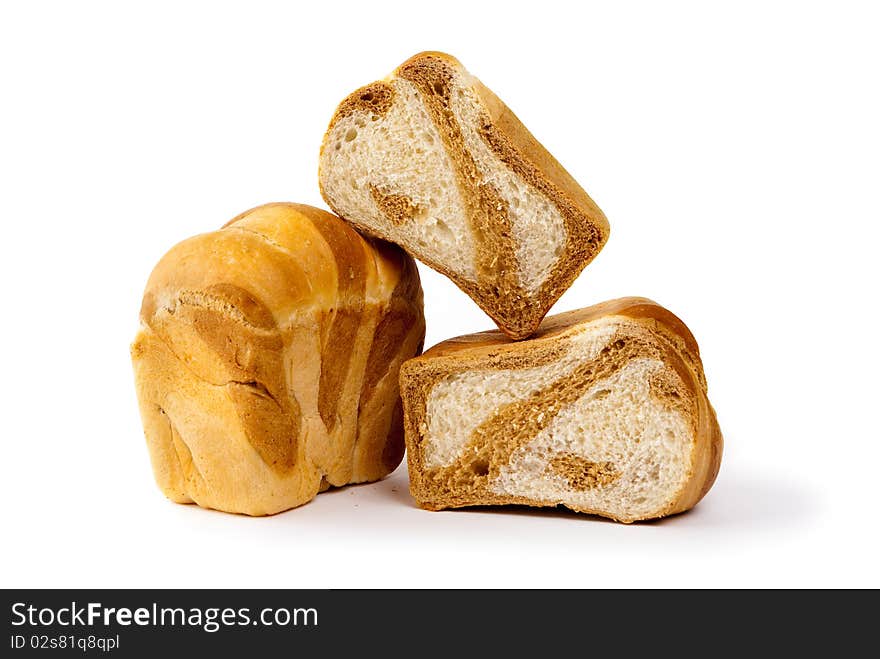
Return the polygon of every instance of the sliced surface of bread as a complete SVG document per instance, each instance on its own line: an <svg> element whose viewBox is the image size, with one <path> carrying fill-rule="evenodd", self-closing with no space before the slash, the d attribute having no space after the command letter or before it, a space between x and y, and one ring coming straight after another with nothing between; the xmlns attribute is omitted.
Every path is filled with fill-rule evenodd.
<svg viewBox="0 0 880 659"><path fill-rule="evenodd" d="M605 244L609 233L608 221L590 197L498 98L454 58L439 52L425 52L408 59L388 77L352 92L337 108L323 141L320 158L319 181L323 197L334 211L366 233L397 243L414 256L451 279L479 305L507 335L518 340L534 332L549 309Z"/></svg>
<svg viewBox="0 0 880 659"><path fill-rule="evenodd" d="M141 326L131 348L139 406L155 478L162 492L172 501L251 515L271 514L306 503L327 487L377 480L394 470L403 458L402 417L398 386L399 364L420 352L425 331L421 289L415 262L396 246L366 239L329 212L298 204L279 203L262 206L238 216L220 230L190 238L173 247L156 266L147 284L140 315Z"/></svg>
<svg viewBox="0 0 880 659"><path fill-rule="evenodd" d="M704 496L715 480L720 464L723 441L708 395L697 343L684 323L666 309L645 298L625 298L546 318L533 338L515 343L496 330L447 340L403 364L400 375L411 491L419 506L432 510L477 505L516 504L565 507L626 522L656 518L688 510Z"/></svg>

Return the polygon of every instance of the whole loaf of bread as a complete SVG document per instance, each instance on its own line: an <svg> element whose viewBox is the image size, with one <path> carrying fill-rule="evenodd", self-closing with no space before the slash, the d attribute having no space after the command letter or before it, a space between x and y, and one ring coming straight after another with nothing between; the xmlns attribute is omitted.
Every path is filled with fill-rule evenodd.
<svg viewBox="0 0 880 659"><path fill-rule="evenodd" d="M271 514L303 504L328 487L381 479L397 467L404 453L398 374L402 361L421 353L424 335L422 293L415 262L396 246L363 238L337 216L308 206L280 203L258 207L235 218L218 231L193 237L175 246L156 266L147 284L140 315L141 327L131 348L139 404L155 477L161 490L173 501L251 515Z"/></svg>

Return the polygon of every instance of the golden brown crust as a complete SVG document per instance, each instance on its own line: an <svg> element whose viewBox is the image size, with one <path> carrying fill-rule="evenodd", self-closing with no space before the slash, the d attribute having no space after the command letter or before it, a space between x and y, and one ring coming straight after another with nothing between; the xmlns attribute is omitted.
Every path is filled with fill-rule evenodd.
<svg viewBox="0 0 880 659"><path fill-rule="evenodd" d="M400 374L405 416L405 432L412 493L421 506L430 509L486 504L557 505L555 501L539 501L497 494L489 488L516 449L530 442L562 409L586 392L592 384L613 374L635 357L644 356L660 360L670 368L652 376L649 383L652 396L690 421L695 439L690 476L678 496L654 516L670 515L691 508L706 494L718 472L723 441L707 393L696 341L681 321L667 310L645 298L624 298L546 319L533 339L515 343L496 330L447 340L406 363ZM574 371L522 400L502 407L474 431L460 458L447 467L429 468L424 464L420 444L425 428L427 398L434 386L448 375L476 370L521 369L550 363L562 357L567 350L563 337L590 321L613 316L632 321L621 325L596 358L579 364ZM614 465L580 465L580 482L596 485L613 482ZM607 514L596 510L582 511Z"/></svg>
<svg viewBox="0 0 880 659"><path fill-rule="evenodd" d="M331 249L338 269L338 294L341 304L329 309L324 321L329 325L328 334L322 349L318 409L325 426L331 431L336 424L339 397L349 370L351 355L345 352L343 346L353 346L362 321L366 283L366 257L363 247L363 240L353 231L336 221L314 221L315 226Z"/></svg>
<svg viewBox="0 0 880 659"><path fill-rule="evenodd" d="M469 75L455 58L440 52L423 52L411 58L398 67L385 84L390 85L395 77L406 80L417 89L450 158L456 183L462 198L475 246L476 281L424 254L416 247L411 248L413 255L451 279L479 305L508 336L516 339L525 338L535 331L544 315L607 241L609 230L607 219L585 192L493 93ZM506 201L492 184L486 181L465 144L460 124L451 107L450 95L454 80L467 79L482 106L479 132L483 140L500 161L528 185L552 202L562 217L566 232L564 252L536 295L529 294L519 281L516 248ZM372 184L370 190L376 205L394 227L416 217L418 211L408 197L377 190ZM347 220L366 233L388 240L395 240L395 236L348 215ZM356 92L342 103L331 121L329 133L341 117L351 113ZM325 192L322 173L319 177L324 198L335 211L343 212Z"/></svg>
<svg viewBox="0 0 880 659"><path fill-rule="evenodd" d="M396 371L403 360L420 352L424 331L421 292L415 263L396 247L363 239L344 222L324 211L295 204L268 204L236 217L221 230L184 241L172 249L155 268L146 289L141 314L142 327L131 349L138 395L157 483L170 499L234 512L269 514L305 503L324 487L381 478L394 468L390 458L399 453L400 431L394 409L399 399Z"/></svg>
<svg viewBox="0 0 880 659"><path fill-rule="evenodd" d="M543 339L550 339L570 330L574 325L579 325L611 315L621 315L636 319L644 319L661 331L692 359L699 359L699 349L695 339L685 324L676 316L663 307L647 298L637 297L625 297L607 301L585 308L559 313L545 319L530 339L530 346ZM490 352L502 353L518 351L518 345L497 329L452 338L437 344L424 353L423 359L450 355L464 349L471 351L481 349L478 353L470 352L474 356Z"/></svg>
<svg viewBox="0 0 880 659"><path fill-rule="evenodd" d="M257 381L251 382L230 382L226 385L229 397L237 413L246 437L264 461L274 469L284 473L292 469L295 465L301 418L299 406L285 396L281 398L274 397L263 384Z"/></svg>

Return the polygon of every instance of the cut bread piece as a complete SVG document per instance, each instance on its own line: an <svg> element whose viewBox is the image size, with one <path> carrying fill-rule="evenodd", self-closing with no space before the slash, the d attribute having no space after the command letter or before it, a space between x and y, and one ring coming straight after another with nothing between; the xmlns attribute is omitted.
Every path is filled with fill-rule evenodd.
<svg viewBox="0 0 880 659"><path fill-rule="evenodd" d="M537 334L529 340L514 343L496 330L447 340L403 365L400 375L411 492L420 506L431 510L476 505L513 504L566 507L628 523L678 513L693 507L710 489L719 470L723 441L707 391L697 344L686 326L670 312L645 298L625 298L546 318Z"/></svg>
<svg viewBox="0 0 880 659"><path fill-rule="evenodd" d="M409 59L385 79L356 90L341 103L331 121L321 149L319 180L324 199L338 214L366 233L397 243L414 256L450 278L480 306L508 336L519 340L534 332L549 309L605 244L609 231L608 221L594 202L497 97L450 55L427 51Z"/></svg>

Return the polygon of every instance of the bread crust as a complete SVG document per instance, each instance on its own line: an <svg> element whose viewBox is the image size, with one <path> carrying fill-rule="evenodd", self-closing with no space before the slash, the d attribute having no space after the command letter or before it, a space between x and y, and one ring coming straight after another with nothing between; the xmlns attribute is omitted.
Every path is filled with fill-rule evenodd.
<svg viewBox="0 0 880 659"><path fill-rule="evenodd" d="M422 294L415 262L396 246L365 239L332 214L299 204L278 203L261 206L232 219L221 230L193 237L175 246L159 261L146 286L140 317L141 327L131 349L138 398L156 480L163 492L174 501L253 515L271 514L305 503L326 487L376 480L390 473L402 459L403 449L397 371L404 360L420 353L424 335Z"/></svg>
<svg viewBox="0 0 880 659"><path fill-rule="evenodd" d="M374 88L393 89L391 85L396 78L407 80L418 89L453 164L456 183L465 205L476 248L477 279L470 279L447 264L429 256L416 246L402 244L411 254L450 279L476 302L510 338L521 339L533 334L548 311L588 263L592 261L607 241L610 229L607 219L589 196L496 95L469 74L455 57L434 51L418 54L403 63L386 79L357 90L342 102L331 120L321 151L319 182L323 196L332 209L364 232L389 241L400 242L400 238L344 211L327 192L325 179L334 174L326 170L324 156L331 130L341 118L356 111L371 112L380 118L390 105L376 115ZM529 294L517 280L516 243L512 235L506 202L490 182L482 181L482 175L463 142L458 121L449 108L449 82L454 78L468 81L480 107L480 137L500 162L555 206L563 220L566 235L563 251L536 295ZM379 196L370 187L377 205L394 227L408 219L415 204L403 195ZM362 101L367 89L369 101Z"/></svg>
<svg viewBox="0 0 880 659"><path fill-rule="evenodd" d="M698 346L692 334L680 319L661 306L645 298L627 297L546 318L534 336L527 341L515 342L499 331L489 331L453 338L436 345L419 357L407 361L399 373L404 407L404 425L411 491L419 506L432 510L477 505L521 504L535 506L565 505L577 511L610 517L626 523L643 519L668 516L688 510L698 503L712 486L720 468L723 440L714 411L709 401ZM452 478L457 464L451 466L449 474L439 474L425 465L421 446L428 396L435 385L449 375L477 370L520 369L552 363L563 356L565 337L592 321L618 316L626 322L626 346L635 346L633 355L647 351L674 370L674 381L651 382L651 394L667 406L677 408L690 422L694 439L687 478L679 492L662 508L647 516L610 515L607 511L581 508L562 502L496 494L482 484L463 493L450 492L438 486L445 478ZM490 445L508 443L515 432L502 426L487 430ZM517 422L507 425L517 428L530 423L540 401L533 397ZM610 482L615 478L603 463L593 463L586 472L593 478ZM549 403L565 404L564 393L555 392ZM509 447L491 459L505 461L512 451ZM472 453L483 461L485 450ZM610 353L604 360L611 362L617 357ZM583 380L575 371L571 380ZM596 369L589 363L586 373Z"/></svg>

